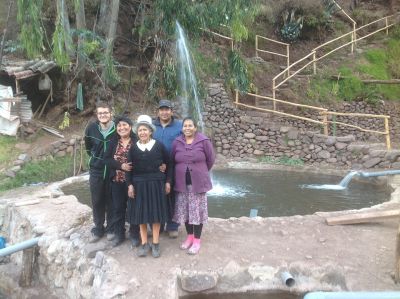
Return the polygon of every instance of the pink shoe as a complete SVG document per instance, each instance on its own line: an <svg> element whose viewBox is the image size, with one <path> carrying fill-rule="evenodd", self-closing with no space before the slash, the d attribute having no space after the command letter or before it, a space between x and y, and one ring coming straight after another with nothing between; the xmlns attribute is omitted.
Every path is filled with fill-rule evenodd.
<svg viewBox="0 0 400 299"><path fill-rule="evenodd" d="M193 243L192 245L188 251L188 254L192 255L196 255L199 252L201 245L200 239L193 238L195 239L193 239Z"/></svg>
<svg viewBox="0 0 400 299"><path fill-rule="evenodd" d="M186 239L181 245L180 248L183 250L185 250L191 247L192 244L194 239L194 235L193 234L189 234Z"/></svg>

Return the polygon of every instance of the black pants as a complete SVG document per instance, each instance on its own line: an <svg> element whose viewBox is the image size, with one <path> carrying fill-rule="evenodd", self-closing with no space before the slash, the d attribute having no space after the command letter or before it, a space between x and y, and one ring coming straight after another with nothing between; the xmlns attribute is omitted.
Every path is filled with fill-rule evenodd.
<svg viewBox="0 0 400 299"><path fill-rule="evenodd" d="M111 200L110 183L108 179L104 179L101 177L92 176L92 174L89 179L90 189L91 195L93 216L94 226L91 231L95 235L99 236L103 236L105 231L109 232L113 232L112 223ZM105 230L104 225L107 217L107 227Z"/></svg>
<svg viewBox="0 0 400 299"><path fill-rule="evenodd" d="M172 221L174 215L175 207L175 193L172 189L170 193L170 194L167 195L167 221L166 230L169 231L177 231L179 226L179 224L175 222ZM174 186L171 186L171 190L173 187Z"/></svg>
<svg viewBox="0 0 400 299"><path fill-rule="evenodd" d="M128 188L126 182L111 182L112 206L112 226L115 234L117 238L121 239L125 239L125 219L127 206L128 194Z"/></svg>

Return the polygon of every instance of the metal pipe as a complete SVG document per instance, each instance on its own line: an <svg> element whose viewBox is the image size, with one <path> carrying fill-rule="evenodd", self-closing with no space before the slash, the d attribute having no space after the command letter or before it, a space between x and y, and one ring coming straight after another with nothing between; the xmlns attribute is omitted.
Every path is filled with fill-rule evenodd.
<svg viewBox="0 0 400 299"><path fill-rule="evenodd" d="M372 177L388 175L395 175L400 174L400 170L384 170L386 171L369 172L359 172L359 175L362 177Z"/></svg>
<svg viewBox="0 0 400 299"><path fill-rule="evenodd" d="M384 291L382 292L311 292L305 295L303 299L400 299L400 292L392 292Z"/></svg>
<svg viewBox="0 0 400 299"><path fill-rule="evenodd" d="M292 275L287 271L282 271L280 275L283 283L288 287L292 287L295 283L295 281Z"/></svg>
<svg viewBox="0 0 400 299"><path fill-rule="evenodd" d="M0 249L0 257L3 257L17 252L23 250L37 245L39 240L39 237L35 238L33 238L29 240L24 241L20 243L15 244L2 249Z"/></svg>

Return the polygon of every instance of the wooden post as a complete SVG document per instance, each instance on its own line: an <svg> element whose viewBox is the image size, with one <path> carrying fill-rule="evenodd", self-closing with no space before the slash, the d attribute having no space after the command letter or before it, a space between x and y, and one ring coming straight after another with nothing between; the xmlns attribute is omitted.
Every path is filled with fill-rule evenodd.
<svg viewBox="0 0 400 299"><path fill-rule="evenodd" d="M255 40L255 57L258 57L258 35L256 35Z"/></svg>
<svg viewBox="0 0 400 299"><path fill-rule="evenodd" d="M35 256L34 258L35 248L36 247L33 247L23 250L22 265L22 269L19 280L19 285L22 287L30 287L32 282L33 270Z"/></svg>
<svg viewBox="0 0 400 299"><path fill-rule="evenodd" d="M273 80L273 89L272 91L273 95L272 93L273 97L273 110L276 111L276 103L275 98L276 94L275 85L275 77Z"/></svg>
<svg viewBox="0 0 400 299"><path fill-rule="evenodd" d="M235 91L235 104L238 104L239 102L239 93L237 89Z"/></svg>
<svg viewBox="0 0 400 299"><path fill-rule="evenodd" d="M235 40L231 39L231 49L233 52L234 48L234 41Z"/></svg>
<svg viewBox="0 0 400 299"><path fill-rule="evenodd" d="M327 115L328 115L326 111L324 111L322 112L323 116L323 119L324 133L325 136L328 136L329 132L328 124L328 120Z"/></svg>
<svg viewBox="0 0 400 299"><path fill-rule="evenodd" d="M388 34L388 27L389 29L388 24L388 18L386 15L385 19L386 31L387 36Z"/></svg>
<svg viewBox="0 0 400 299"><path fill-rule="evenodd" d="M356 47L357 42L356 31L356 24L357 23L353 22L353 27L352 42L353 40L352 47L352 54L355 46ZM354 48L353 46L354 44Z"/></svg>
<svg viewBox="0 0 400 299"><path fill-rule="evenodd" d="M290 75L290 68L289 70L290 62L290 53L289 44L286 45L287 51L287 69L288 69L287 74L288 78Z"/></svg>
<svg viewBox="0 0 400 299"><path fill-rule="evenodd" d="M388 117L386 117L384 118L385 126L386 138L386 142L387 150L391 150L391 148L390 133Z"/></svg>
<svg viewBox="0 0 400 299"><path fill-rule="evenodd" d="M316 75L316 70L317 72L316 67L316 53L314 50L313 57L313 74Z"/></svg>

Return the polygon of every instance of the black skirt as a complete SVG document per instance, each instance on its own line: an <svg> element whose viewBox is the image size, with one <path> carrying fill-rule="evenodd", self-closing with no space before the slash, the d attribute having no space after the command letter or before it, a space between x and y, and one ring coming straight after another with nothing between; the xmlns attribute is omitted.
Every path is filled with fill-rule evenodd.
<svg viewBox="0 0 400 299"><path fill-rule="evenodd" d="M165 182L165 175L161 173L149 173L151 174L135 175L132 178L134 187L135 197L128 200L128 223L137 225L140 224L165 223L167 219L166 214L166 205Z"/></svg>

